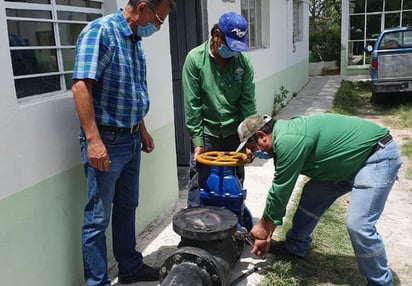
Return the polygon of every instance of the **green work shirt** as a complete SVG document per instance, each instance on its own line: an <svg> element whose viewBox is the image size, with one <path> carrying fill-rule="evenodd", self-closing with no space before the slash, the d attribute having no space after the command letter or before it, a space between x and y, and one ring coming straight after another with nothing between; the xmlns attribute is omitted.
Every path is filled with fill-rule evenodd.
<svg viewBox="0 0 412 286"><path fill-rule="evenodd" d="M372 122L355 117L332 114L319 114L321 115L301 116L295 117L290 120L278 120L274 125L272 134L273 144L273 149L276 155L275 166L275 175L267 197L264 216L277 225L281 225L286 211L287 204L299 175L303 174L317 181L329 181L336 182L345 181L352 178L362 166L370 155L373 148L381 138L388 134L389 130Z"/></svg>
<svg viewBox="0 0 412 286"><path fill-rule="evenodd" d="M209 47L211 41L207 41L191 50L186 57L182 73L182 79L184 95L185 117L186 126L194 147L203 146L203 135L209 135L218 138L226 138L237 133L237 126L248 116L256 113L256 107L254 77L254 71L249 57L246 53L242 52L235 57L231 58L223 70L211 55Z"/></svg>

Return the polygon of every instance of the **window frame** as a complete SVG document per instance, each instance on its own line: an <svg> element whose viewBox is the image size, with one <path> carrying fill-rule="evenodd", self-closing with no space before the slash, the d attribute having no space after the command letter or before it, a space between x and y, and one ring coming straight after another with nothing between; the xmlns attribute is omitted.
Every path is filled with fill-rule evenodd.
<svg viewBox="0 0 412 286"><path fill-rule="evenodd" d="M293 42L295 43L304 41L303 22L303 3L305 3L301 0L294 0L293 3Z"/></svg>
<svg viewBox="0 0 412 286"><path fill-rule="evenodd" d="M369 37L368 36L370 29L369 21L371 21L372 17L381 17L379 23L379 32L380 32L391 27L386 27L386 16L399 14L399 27L404 27L403 22L403 18L404 14L408 13L412 13L412 8L408 9L404 9L405 1L400 2L401 8L400 10L385 10L386 6L386 2L391 0L382 0L382 6L380 11L368 11L368 2L372 0L365 0L363 7L351 12L352 7L357 1L352 0L348 0L349 9L348 22L348 26L347 51L346 59L348 67L354 67L360 65L365 66L371 64L366 56L366 51L363 51L362 56L361 62L352 61L351 56L350 58L351 53L349 53L350 47L354 47L355 43L364 47L375 42L377 38ZM351 37L352 17L363 17L363 21L362 30L363 35L361 39L352 39Z"/></svg>
<svg viewBox="0 0 412 286"><path fill-rule="evenodd" d="M73 71L73 67L69 68L64 66L64 52L71 49L75 50L75 43L67 45L62 43L60 32L61 25L69 25L73 24L86 26L90 21L86 20L67 20L59 19L59 12L81 13L89 16L91 13L93 19L103 16L103 8L104 0L87 0L90 1L100 3L100 8L92 8L86 7L65 5L57 4L57 0L49 0L49 4L45 4L21 2L10 0L4 2L5 11L7 24L6 28L8 34L11 34L8 24L10 20L18 23L25 22L32 22L51 23L51 32L54 37L54 45L41 45L21 46L11 46L9 42L10 60L12 62L12 51L18 51L31 50L35 51L50 50L54 52L56 57L56 61L57 71L45 72L38 70L37 73L32 73L20 75L15 75L12 73L16 98L20 101L26 101L33 98L53 96L57 94L67 92L71 87L68 83L67 77L71 75ZM49 76L58 76L59 87L55 90L38 94L24 95L19 96L16 81L23 79L32 79ZM7 14L7 9L20 10L24 10L45 11L50 13L50 18L9 16ZM21 87L25 87L23 83Z"/></svg>
<svg viewBox="0 0 412 286"><path fill-rule="evenodd" d="M264 11L268 10L270 9L263 9L265 4L265 0L241 0L241 13L243 17L247 20L248 24L248 30L247 39L248 45L250 50L257 49L266 48L269 41L264 36L269 33L263 33L263 27L265 27L266 22L268 19Z"/></svg>

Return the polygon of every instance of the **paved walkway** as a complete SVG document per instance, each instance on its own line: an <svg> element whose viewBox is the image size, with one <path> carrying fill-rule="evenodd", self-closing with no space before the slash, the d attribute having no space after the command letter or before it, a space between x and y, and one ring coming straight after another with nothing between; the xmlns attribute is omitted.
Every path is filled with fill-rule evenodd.
<svg viewBox="0 0 412 286"><path fill-rule="evenodd" d="M300 91L296 97L292 98L286 107L284 107L276 117L284 120L296 115L306 115L319 113L323 113L331 108L333 99L338 87L339 87L341 80L349 80L353 81L360 80L368 80L368 76L342 76L339 75L335 76L317 76L311 77L305 87Z"/></svg>
<svg viewBox="0 0 412 286"><path fill-rule="evenodd" d="M173 230L171 220L174 213L186 206L185 180L187 177L187 169L183 167L180 171L181 195L179 200L175 206L166 212L169 214L157 219L147 231L139 235L137 248L142 250L146 263L160 267L167 257L175 251L180 238ZM311 77L305 87L299 92L297 96L291 99L287 106L282 109L276 117L279 118L289 118L295 115L304 114L322 113L331 108L333 98L342 79L359 79L359 77L343 78L340 76L318 76ZM246 205L251 212L255 220L259 219L263 212L267 192L274 173L273 160L265 160L255 159L254 162L246 167L246 176L244 185L247 190L247 194ZM262 267L269 265L271 259L261 260L250 254L250 247L246 247L232 274L232 279L234 279L255 266ZM254 273L238 284L239 286L256 285L262 280L263 276L258 273ZM157 282L142 282L128 285L143 285L147 286L160 284ZM114 277L112 285L120 285ZM113 269L112 273L116 273L116 269Z"/></svg>

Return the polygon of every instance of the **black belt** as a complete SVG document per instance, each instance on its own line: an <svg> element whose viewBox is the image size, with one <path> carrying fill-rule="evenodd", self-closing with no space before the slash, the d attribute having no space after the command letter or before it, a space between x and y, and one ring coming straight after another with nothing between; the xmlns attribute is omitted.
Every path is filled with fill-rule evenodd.
<svg viewBox="0 0 412 286"><path fill-rule="evenodd" d="M101 131L107 131L111 132L122 133L126 132L129 133L133 133L139 130L140 123L130 127L120 127L103 125L99 125L98 128Z"/></svg>
<svg viewBox="0 0 412 286"><path fill-rule="evenodd" d="M387 134L387 135L380 139L377 143L373 148L371 152L371 155L378 151L378 150L382 149L393 140L393 136L392 138L391 134Z"/></svg>

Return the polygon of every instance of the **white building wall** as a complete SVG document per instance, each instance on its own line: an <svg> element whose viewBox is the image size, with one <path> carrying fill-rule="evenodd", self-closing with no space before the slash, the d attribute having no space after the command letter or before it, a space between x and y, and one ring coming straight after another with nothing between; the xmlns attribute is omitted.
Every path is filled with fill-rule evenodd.
<svg viewBox="0 0 412 286"><path fill-rule="evenodd" d="M3 23L0 33L1 38L0 45L0 60L2 64L2 75L0 79L2 112L0 116L0 152L1 156L0 171L0 178L2 186L0 190L0 200L61 172L80 164L79 144L77 138L79 124L75 113L71 91L42 98L34 97L19 102L15 95L12 66L10 58L4 2L0 1L0 18ZM161 30L153 36L144 40L144 47L147 59L149 92L151 97L151 104L150 111L146 119L147 127L151 130L156 129L173 121L173 104L169 34L169 26L167 20ZM116 10L114 1L105 6L105 13L111 13ZM127 1L118 1L118 7L124 7Z"/></svg>
<svg viewBox="0 0 412 286"><path fill-rule="evenodd" d="M306 40L295 43L295 48L293 45L293 0L286 0L284 1L267 1L269 5L267 16L268 16L270 21L268 29L270 34L270 43L269 48L252 51L250 53L256 71L255 78L257 82L300 62L308 58L308 33L305 28L303 38ZM303 27L308 27L308 5L304 3Z"/></svg>
<svg viewBox="0 0 412 286"><path fill-rule="evenodd" d="M45 98L35 98L19 102L16 97L14 88L13 73L9 49L4 1L0 1L0 20L2 24L0 30L0 62L2 63L0 80L1 92L0 102L2 109L0 116L0 152L1 156L0 167L0 179L2 186L0 190L0 200L47 178L79 164L79 148L75 146L78 127L76 125L71 93L59 94Z"/></svg>

